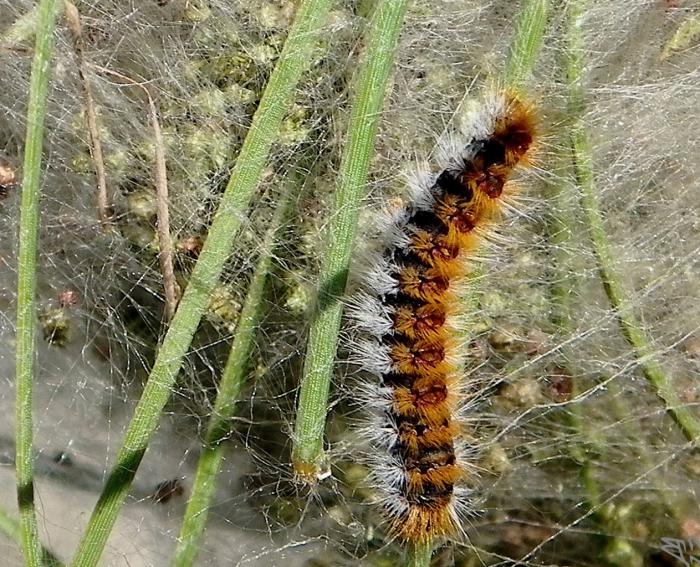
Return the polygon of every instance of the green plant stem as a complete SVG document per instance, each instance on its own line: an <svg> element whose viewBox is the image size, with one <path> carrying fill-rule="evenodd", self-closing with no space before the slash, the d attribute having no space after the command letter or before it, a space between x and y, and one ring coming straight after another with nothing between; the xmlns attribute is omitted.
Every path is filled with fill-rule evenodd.
<svg viewBox="0 0 700 567"><path fill-rule="evenodd" d="M551 212L547 222L547 235L552 251L552 283L550 290L552 305L552 321L559 336L563 338L572 336L574 316L571 300L572 295L578 293L579 285L577 271L574 265L575 256L572 252L574 224L573 212L566 197L568 192L565 186L565 176L569 172L570 160L566 165L562 164L557 171L557 181L550 186L547 197ZM576 433L576 441L568 444L569 452L581 468L580 476L586 492L588 503L591 509L597 508L600 502L599 493L588 454L590 446L599 453L605 447L586 427L579 403L575 403L566 406L566 424ZM562 349L565 368L574 381L573 398L577 397L582 393L576 377L579 373L575 365L575 354L569 345Z"/></svg>
<svg viewBox="0 0 700 567"><path fill-rule="evenodd" d="M304 480L314 482L324 467L323 439L331 377L337 346L342 313L341 297L344 291L356 232L360 205L365 195L365 187L379 119L385 98L387 81L392 67L394 55L408 0L383 0L378 2L368 29L363 57L355 82L356 89L348 129L348 138L344 151L340 168L339 181L334 198L326 249L319 280L318 301L311 327L298 403L292 454L295 471Z"/></svg>
<svg viewBox="0 0 700 567"><path fill-rule="evenodd" d="M235 405L238 400L247 375L253 343L263 309L264 291L268 275L271 269L275 247L278 241L280 230L289 214L292 202L303 180L300 173L295 173L279 203L274 218L265 238L240 316L234 340L220 381L212 415L208 424L203 449L198 461L196 476L183 521L172 563L173 567L188 567L194 563L216 485L216 479L220 471L226 447L223 441L228 438L230 431L229 423L234 414Z"/></svg>
<svg viewBox="0 0 700 567"><path fill-rule="evenodd" d="M10 538L21 543L21 531L18 522L13 518L4 510L0 509L0 530L6 534Z"/></svg>
<svg viewBox="0 0 700 567"><path fill-rule="evenodd" d="M687 439L696 444L700 438L700 420L679 398L668 377L654 358L654 354L639 323L635 317L630 299L614 267L616 262L609 244L599 206L593 171L589 140L582 117L585 110L585 94L581 82L583 71L583 40L580 24L586 1L569 2L569 42L567 62L567 79L569 87L569 113L575 119L571 129L571 150L576 180L581 192L581 205L597 263L599 273L610 304L615 312L622 333L633 350L644 375L664 403L667 411Z"/></svg>
<svg viewBox="0 0 700 567"><path fill-rule="evenodd" d="M616 526L609 508L604 506L594 464L590 457L595 454L602 463L609 457L608 444L597 426L588 422L582 405L584 392L579 383L581 374L575 363L576 357L573 347L563 346L562 353L566 370L573 378L574 387L572 393L574 402L564 407L564 420L575 436L567 445L568 451L579 467L579 476L584 492L590 515L604 533L609 534L607 548L611 548L626 537L619 532L620 526ZM547 196L552 212L548 224L548 238L554 251L552 261L554 279L551 288L553 308L552 320L561 337L572 337L574 314L570 297L578 292L579 286L575 262L577 255L573 253L574 218L570 201L567 197L570 192L563 180L571 165L569 158L566 166L562 166L557 175L559 183L553 184ZM633 412L619 389L617 381L610 381L606 390L619 423L626 423ZM673 505L668 493L656 474L651 479L663 497L667 513L675 517L679 515L677 505ZM610 554L607 560L610 566L624 567L629 564L629 555ZM642 439L642 433L634 420L625 427L631 438ZM655 470L646 450L641 448L640 458L646 470Z"/></svg>
<svg viewBox="0 0 700 567"><path fill-rule="evenodd" d="M16 541L21 545L21 532L19 523L4 510L0 508L0 531L4 532L9 538ZM45 567L63 567L63 564L48 550L42 547L41 552L41 564Z"/></svg>
<svg viewBox="0 0 700 567"><path fill-rule="evenodd" d="M583 407L585 400L585 389L582 385L582 373L576 362L576 351L568 341L575 333L574 324L576 314L571 303L571 297L579 292L579 270L575 263L580 254L574 254L574 212L568 195L572 193L566 179L572 166L569 158L558 169L556 177L558 181L551 185L547 197L552 212L549 216L547 231L552 251L552 268L553 281L550 288L552 301L552 321L559 335L564 341L561 348L562 366L572 379L572 402L565 405L561 414L562 420L570 430L572 435L567 444L568 453L578 466L579 477L588 510L584 514L582 519L590 516L602 533L608 534L605 549L623 545L624 535L619 533L619 528L609 506L604 505L593 456L603 463L610 457L609 443L598 424L592 424ZM630 563L629 555L610 553L606 558L606 564L610 567L626 567ZM614 404L620 400L616 382L611 382L606 389Z"/></svg>
<svg viewBox="0 0 700 567"><path fill-rule="evenodd" d="M429 540L425 542L414 543L409 548L409 554L408 567L430 567L433 550L433 543Z"/></svg>
<svg viewBox="0 0 700 567"><path fill-rule="evenodd" d="M564 179L569 174L572 163L570 158L560 168L557 177L562 181L552 185L547 197L553 212L549 217L548 234L554 251L552 292L553 314L552 320L561 336L570 337L573 331L574 315L570 299L579 289L576 262L577 255L572 250L574 227L574 212L568 195L574 193L564 186ZM568 445L569 452L580 468L579 477L583 488L590 515L604 533L610 534L606 546L606 561L612 565L629 565L630 554L609 552L624 542L625 534L620 532L625 526L616 524L621 520L614 518L614 512L604 504L595 471L595 466L591 459L591 453L605 461L607 450L606 440L587 421L580 400L565 407L565 421L576 436ZM616 382L612 382L606 387L615 412L622 422L631 414ZM567 32L570 42L580 37L579 25L584 5L570 3L568 7ZM575 354L570 346L563 349L564 365L573 378L580 375L576 368ZM667 492L654 474L653 480L665 498L664 502L669 513L677 516L676 506L670 504ZM573 393L575 399L583 394L579 379L575 378ZM579 78L583 61L579 43L578 58L574 64ZM642 451L640 457L646 469L653 470L646 451ZM567 61L567 74L571 77L571 61ZM629 432L633 438L639 438L640 431Z"/></svg>
<svg viewBox="0 0 700 567"><path fill-rule="evenodd" d="M27 113L27 123L20 216L17 294L16 353L16 474L22 548L26 566L39 567L41 560L41 548L38 533L34 497L33 462L33 430L32 409L35 350L36 300L39 221L39 206L41 187L41 168L44 130L55 19L55 0L42 0L37 17L36 39Z"/></svg>
<svg viewBox="0 0 700 567"><path fill-rule="evenodd" d="M657 394L665 404L666 409L688 440L697 443L700 438L700 422L693 412L682 403L665 373L657 362L641 327L635 316L626 292L614 268L615 260L610 248L604 228L594 184L587 137L583 129L577 128L572 134L572 150L577 179L581 188L581 201L598 265L598 269L606 294L615 313L623 335L632 348L645 377L654 388Z"/></svg>
<svg viewBox="0 0 700 567"><path fill-rule="evenodd" d="M527 0L524 4L519 17L518 23L506 66L505 81L508 86L517 90L522 89L527 81L539 53L550 7L550 0Z"/></svg>
<svg viewBox="0 0 700 567"><path fill-rule="evenodd" d="M151 437L156 430L161 412L167 401L185 355L208 302L211 291L217 283L230 252L233 241L245 217L245 212L257 186L271 148L300 78L310 59L311 52L330 4L330 0L304 0L299 6L294 22L251 124L199 258L193 270L183 296L159 351L143 393L128 428L115 465L108 477L72 564L76 567L91 567L97 564Z"/></svg>
<svg viewBox="0 0 700 567"><path fill-rule="evenodd" d="M573 325L575 314L570 298L579 291L578 269L575 265L577 255L573 253L574 213L568 196L571 192L565 184L571 165L570 159L559 166L556 177L557 181L550 186L547 197L552 213L548 216L547 232L552 251L552 284L550 288L552 303L552 321L561 339L570 338L574 332ZM605 533L613 533L606 516L601 509L601 493L595 473L595 466L591 459L592 455L604 456L606 452L605 441L597 431L588 424L582 406L584 399L579 397L584 393L580 383L581 377L580 369L576 365L576 356L573 348L565 342L561 353L563 361L562 366L571 377L573 383L572 394L573 402L564 406L562 413L563 421L573 434L573 438L567 443L567 450L579 469L579 478L584 491L586 503L593 519ZM621 563L611 562L611 567Z"/></svg>
<svg viewBox="0 0 700 567"><path fill-rule="evenodd" d="M34 35L39 23L38 20L41 8L41 4L36 4L30 10L20 17L13 23L9 27L0 37L0 50L14 48L19 44L30 39ZM52 4L55 15L59 14L64 6L63 2L55 0Z"/></svg>

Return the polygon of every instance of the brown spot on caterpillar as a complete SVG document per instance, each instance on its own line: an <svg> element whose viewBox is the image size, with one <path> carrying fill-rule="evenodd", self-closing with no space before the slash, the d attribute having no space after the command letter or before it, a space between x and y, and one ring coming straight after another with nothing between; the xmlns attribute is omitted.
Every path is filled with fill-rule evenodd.
<svg viewBox="0 0 700 567"><path fill-rule="evenodd" d="M537 131L536 118L532 108L510 93L507 97L507 109L505 115L496 121L494 130L493 139L504 147L504 161L506 166L513 167L525 158L533 143Z"/></svg>
<svg viewBox="0 0 700 567"><path fill-rule="evenodd" d="M427 338L432 336L440 332L446 320L446 315L444 307L439 304L425 304L418 307L407 305L401 306L397 308L394 316L394 328L396 332L410 339Z"/></svg>
<svg viewBox="0 0 700 567"><path fill-rule="evenodd" d="M449 280L444 276L427 269L421 269L410 267L402 269L399 275L399 287L400 291L409 297L414 299L430 301L435 301L439 300L441 295L449 288Z"/></svg>
<svg viewBox="0 0 700 567"><path fill-rule="evenodd" d="M428 427L434 427L448 420L451 414L451 409L448 403L448 394L444 383L435 385L431 388L418 392L405 387L396 388L394 392L394 409L397 416L416 420Z"/></svg>
<svg viewBox="0 0 700 567"><path fill-rule="evenodd" d="M441 404L447 397L447 389L444 383L437 383L429 387L417 389L413 392L415 404L417 407L428 408Z"/></svg>
<svg viewBox="0 0 700 567"><path fill-rule="evenodd" d="M408 473L408 482L407 493L423 493L429 488L437 490L443 490L451 488L458 481L461 476L459 468L454 464L449 464L437 465L433 464L431 467L424 471L417 468L409 468ZM452 452L452 457L454 461L454 455Z"/></svg>
<svg viewBox="0 0 700 567"><path fill-rule="evenodd" d="M453 195L447 194L436 200L434 208L435 214L442 223L448 226L454 227L457 231L466 233L471 231L476 227L478 220L475 216L470 200Z"/></svg>
<svg viewBox="0 0 700 567"><path fill-rule="evenodd" d="M471 187L475 195L484 194L491 199L497 199L501 196L507 178L513 167L502 164L505 157L505 148L497 144L490 143L476 155L473 162L461 173L465 183ZM478 209L478 205L475 198L473 208ZM496 157L490 155L495 153Z"/></svg>
<svg viewBox="0 0 700 567"><path fill-rule="evenodd" d="M398 343L392 348L391 358L398 373L417 374L437 369L445 358L445 348L443 344L423 340L419 340L414 342Z"/></svg>
<svg viewBox="0 0 700 567"><path fill-rule="evenodd" d="M503 187L505 182L503 178L493 174L491 171L487 170L478 176L474 181L478 190L486 194L490 199L496 199L500 197L503 191Z"/></svg>
<svg viewBox="0 0 700 567"><path fill-rule="evenodd" d="M418 230L411 240L409 248L419 259L430 266L434 266L440 262L446 262L455 258L459 255L459 251L458 247L449 242L446 235L439 235L426 230Z"/></svg>

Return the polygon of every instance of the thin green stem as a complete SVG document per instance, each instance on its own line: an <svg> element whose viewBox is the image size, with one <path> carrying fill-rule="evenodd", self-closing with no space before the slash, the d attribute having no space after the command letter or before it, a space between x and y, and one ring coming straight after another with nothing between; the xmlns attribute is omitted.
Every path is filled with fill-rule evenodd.
<svg viewBox="0 0 700 567"><path fill-rule="evenodd" d="M34 497L33 462L33 431L32 408L35 353L35 342L37 269L42 152L50 67L53 45L53 34L55 22L55 0L42 0L37 17L35 52L33 61L28 105L19 235L16 342L16 474L22 548L26 566L37 567L41 564L41 547L38 534Z"/></svg>
<svg viewBox="0 0 700 567"><path fill-rule="evenodd" d="M108 477L72 564L76 567L92 567L97 564L151 437L156 430L161 412L167 402L184 357L207 305L210 294L217 283L230 252L233 241L245 217L245 212L257 186L263 169L285 113L289 106L300 78L308 63L331 0L304 0L299 6L295 20L252 122L249 132L244 142L201 253L156 359L143 393L127 431L115 465Z"/></svg>
<svg viewBox="0 0 700 567"><path fill-rule="evenodd" d="M514 37L512 42L508 60L506 66L505 81L509 87L519 90L525 85L537 59L541 45L549 11L550 0L526 0L522 9Z"/></svg>
<svg viewBox="0 0 700 567"><path fill-rule="evenodd" d="M587 423L582 405L583 399L575 400L584 394L579 383L581 373L576 366L574 349L569 345L562 348L565 369L574 379L573 397L575 401L564 408L564 420L575 436L568 444L568 451L580 468L579 477L583 486L588 507L593 520L597 522L604 533L610 534L606 548L610 549L619 543L624 534L616 534L617 527L608 509L602 505L601 491L595 472L595 466L591 459L591 453L605 463L609 443L601 436L600 428ZM553 282L551 288L553 311L552 319L561 337L572 337L574 314L570 297L578 292L579 285L575 263L576 255L572 252L574 225L573 211L567 195L571 192L564 185L564 177L568 171L562 166L558 176L559 182L552 185L547 197L553 212L548 221L548 237L553 249ZM621 393L616 381L611 381L606 389L612 402L613 409L620 423L626 423L632 412ZM665 489L655 474L652 479L662 495L668 513L676 517L678 507L672 504ZM606 560L612 565L628 565L629 559L628 555L617 556L613 554ZM646 450L641 448L640 457L646 470L655 470ZM626 427L632 438L642 438L635 420ZM570 158L567 163L571 165Z"/></svg>
<svg viewBox="0 0 700 567"><path fill-rule="evenodd" d="M21 532L19 522L13 518L4 510L0 508L0 531L4 532L9 538L16 541L21 545ZM63 564L48 550L42 547L41 552L41 564L44 567L63 567Z"/></svg>
<svg viewBox="0 0 700 567"><path fill-rule="evenodd" d="M570 337L573 332L574 315L570 299L579 289L576 260L579 255L573 252L574 215L573 202L569 197L575 195L565 184L572 164L569 156L565 163L560 166L557 177L559 181L551 186L547 198L552 210L548 224L548 235L553 251L553 282L551 288L553 308L553 321L561 337ZM605 461L607 450L606 441L596 429L588 424L582 406L583 398L565 407L565 421L574 434L574 440L568 444L569 453L580 467L579 475L591 517L609 537L605 546L606 561L612 565L629 565L631 551L625 552L623 527L602 500L594 463L591 459L591 454ZM567 35L570 42L580 37L579 26L583 5L568 4ZM614 410L622 421L631 413L619 391L616 381L609 384L608 389ZM574 362L576 358L571 346L564 346L562 353L565 367L571 376L581 376ZM578 57L575 62L567 60L567 72L571 78L573 63L579 77L583 61ZM669 505L666 491L660 486L667 509L674 515L676 506ZM648 471L654 469L644 450L640 456ZM583 394L577 378L574 382L573 397L577 398ZM654 474L653 482L658 480ZM562 142L568 144L568 139Z"/></svg>
<svg viewBox="0 0 700 567"><path fill-rule="evenodd" d="M697 444L700 439L700 420L679 398L666 374L658 363L639 322L635 316L630 298L614 268L616 261L608 240L600 210L594 177L589 140L582 117L585 110L585 95L582 83L584 46L581 30L581 20L585 5L585 0L569 2L570 32L567 65L567 76L569 87L569 111L575 122L571 129L571 150L576 180L581 192L581 204L603 285L611 306L615 312L622 333L633 350L644 375L664 403L667 411L688 440Z"/></svg>
<svg viewBox="0 0 700 567"><path fill-rule="evenodd" d="M378 123L386 92L387 81L391 70L398 38L402 26L407 0L383 0L377 4L368 29L363 57L355 82L356 92L348 128L348 138L342 158L338 185L335 193L328 235L328 243L321 271L317 305L311 327L299 397L293 443L293 460L296 473L308 482L314 482L324 467L323 439L331 377L337 346L342 313L341 297L344 291L356 232L360 205L365 195L365 186Z"/></svg>
<svg viewBox="0 0 700 567"><path fill-rule="evenodd" d="M41 8L41 4L36 4L27 12L21 16L6 29L0 37L0 50L11 49L28 40L34 35L39 23L38 20ZM52 3L54 12L57 15L63 9L64 5L62 1L55 1Z"/></svg>
<svg viewBox="0 0 700 567"><path fill-rule="evenodd" d="M5 510L0 509L0 531L4 532L8 537L16 541L21 545L21 531L19 522L7 514ZM48 550L42 547L40 552L41 554L41 565L44 567L63 567L63 564Z"/></svg>
<svg viewBox="0 0 700 567"><path fill-rule="evenodd" d="M19 522L13 518L4 510L0 508L0 531L4 532L8 537L16 541L21 543L21 532Z"/></svg>
<svg viewBox="0 0 700 567"><path fill-rule="evenodd" d="M578 272L574 264L576 256L572 251L574 226L573 210L568 195L566 176L570 169L570 160L558 168L557 181L551 185L547 197L552 212L548 218L547 234L552 250L552 284L550 288L552 303L552 321L559 335L563 340L573 335L573 323L575 314L571 302L571 297L579 291ZM579 467L579 479L584 490L586 502L594 520L604 527L608 522L601 510L600 488L595 475L595 468L590 454L605 455L605 443L595 431L587 425L582 408L583 399L576 399L584 393L579 383L581 374L575 363L575 355L571 346L562 346L563 369L572 377L573 384L572 395L574 402L563 407L563 420L573 433L573 437L567 445L569 454Z"/></svg>
<svg viewBox="0 0 700 567"><path fill-rule="evenodd" d="M408 567L430 567L433 550L433 543L429 540L429 541L412 544L409 549L409 554Z"/></svg>
<svg viewBox="0 0 700 567"><path fill-rule="evenodd" d="M221 468L226 446L223 442L230 434L230 422L247 375L254 339L263 310L263 301L266 282L271 269L275 248L279 238L279 232L288 216L298 188L303 180L300 172L295 172L278 206L270 228L267 232L241 313L230 353L220 381L212 415L208 424L202 452L199 458L194 484L187 506L172 563L173 567L188 567L194 563L199 547L200 540L206 524L209 509L216 485L216 480Z"/></svg>

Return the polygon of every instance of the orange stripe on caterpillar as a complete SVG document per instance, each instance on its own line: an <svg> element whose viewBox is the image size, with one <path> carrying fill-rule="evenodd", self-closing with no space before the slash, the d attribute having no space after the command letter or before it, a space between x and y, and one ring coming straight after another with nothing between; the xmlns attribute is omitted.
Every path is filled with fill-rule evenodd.
<svg viewBox="0 0 700 567"><path fill-rule="evenodd" d="M399 434L402 443L406 450L413 453L426 449L437 448L449 443L461 433L458 423L445 421L438 424L431 428L408 421L403 421L399 426Z"/></svg>

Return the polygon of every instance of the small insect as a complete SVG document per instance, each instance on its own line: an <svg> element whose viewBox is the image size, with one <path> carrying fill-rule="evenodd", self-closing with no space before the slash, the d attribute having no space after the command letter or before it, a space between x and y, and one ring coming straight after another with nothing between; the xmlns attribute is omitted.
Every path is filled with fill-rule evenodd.
<svg viewBox="0 0 700 567"><path fill-rule="evenodd" d="M0 199L3 199L8 196L11 190L15 188L17 180L15 168L7 161L0 157Z"/></svg>
<svg viewBox="0 0 700 567"><path fill-rule="evenodd" d="M73 460L69 452L63 451L58 451L53 455L52 459L54 463L62 467L68 468L73 466Z"/></svg>
<svg viewBox="0 0 700 567"><path fill-rule="evenodd" d="M74 290L66 289L59 292L57 296L59 307L64 308L68 308L77 305L79 298L78 293Z"/></svg>
<svg viewBox="0 0 700 567"><path fill-rule="evenodd" d="M150 497L155 503L164 504L171 500L174 497L181 497L184 493L184 487L180 478L172 479L161 482L157 485Z"/></svg>
<svg viewBox="0 0 700 567"><path fill-rule="evenodd" d="M197 234L192 234L181 237L176 244L177 251L186 256L194 259L198 258L204 243L203 238Z"/></svg>
<svg viewBox="0 0 700 567"><path fill-rule="evenodd" d="M572 376L566 369L559 367L555 367L546 375L546 386L545 393L554 401L558 403L566 402L572 400L574 389L574 381Z"/></svg>

